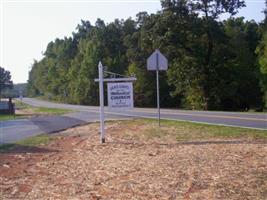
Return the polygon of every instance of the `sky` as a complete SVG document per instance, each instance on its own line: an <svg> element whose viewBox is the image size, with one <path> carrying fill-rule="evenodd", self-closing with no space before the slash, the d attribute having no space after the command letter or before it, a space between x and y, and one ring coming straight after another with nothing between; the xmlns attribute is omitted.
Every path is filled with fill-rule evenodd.
<svg viewBox="0 0 267 200"><path fill-rule="evenodd" d="M44 52L48 43L58 38L70 37L81 19L90 21L93 25L97 18L101 18L107 23L114 21L114 19L125 19L129 17L135 18L136 14L141 11L146 11L149 13L154 13L161 9L160 0L0 0L0 66L11 72L13 83L25 83L28 79L28 74L34 59L39 60L42 58L42 52ZM262 11L264 8L264 0L246 0L247 7L240 10L238 16L243 16L248 20L253 19L258 22L262 21L264 17Z"/></svg>

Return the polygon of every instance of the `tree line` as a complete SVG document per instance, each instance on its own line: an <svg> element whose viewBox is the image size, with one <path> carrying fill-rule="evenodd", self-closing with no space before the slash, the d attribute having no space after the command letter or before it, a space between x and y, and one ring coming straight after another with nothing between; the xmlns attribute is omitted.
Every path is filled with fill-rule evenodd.
<svg viewBox="0 0 267 200"><path fill-rule="evenodd" d="M8 90L13 88L13 83L11 79L11 75L10 71L6 70L2 67L0 65L0 100L1 102L1 98L6 97L5 94L3 95L4 92Z"/></svg>
<svg viewBox="0 0 267 200"><path fill-rule="evenodd" d="M17 84L13 84L13 86L8 88L5 88L2 92L2 98L19 98L20 96L24 97L27 96L27 83L21 83Z"/></svg>
<svg viewBox="0 0 267 200"><path fill-rule="evenodd" d="M28 88L29 95L34 96L42 95L50 99L76 104L98 105L98 84L93 81L98 77L98 62L101 61L106 66L108 71L126 75L135 75L138 80L134 83L135 105L151 107L156 105L156 94L155 73L146 70L146 60L155 49L159 49L168 58L169 68L167 72L160 72L160 83L161 103L162 107L172 107L207 110L244 110L253 109L262 110L267 107L267 20L258 23L253 20L245 21L243 17L233 17L245 4L243 0L164 0L160 2L163 9L152 15L142 11L136 15L136 19L116 20L110 24L98 18L94 26L88 21L82 20L70 37L62 39L56 39L48 44L43 57L40 61L35 60L29 73ZM230 15L228 19L220 22L219 17L226 14Z"/></svg>

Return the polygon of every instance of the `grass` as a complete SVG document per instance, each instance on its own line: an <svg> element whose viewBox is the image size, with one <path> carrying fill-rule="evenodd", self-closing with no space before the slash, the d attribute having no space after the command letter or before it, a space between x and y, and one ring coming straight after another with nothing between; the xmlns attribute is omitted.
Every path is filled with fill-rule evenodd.
<svg viewBox="0 0 267 200"><path fill-rule="evenodd" d="M15 119L16 116L12 114L0 114L0 121L12 120Z"/></svg>
<svg viewBox="0 0 267 200"><path fill-rule="evenodd" d="M24 109L33 108L33 106L31 106L21 101L15 101L15 105L16 109Z"/></svg>
<svg viewBox="0 0 267 200"><path fill-rule="evenodd" d="M137 119L133 120L125 121L120 121L120 128L123 130L125 139L131 138L136 140L140 140L147 141L152 139L157 139L163 142L166 141L174 141L179 142L199 140L222 139L241 139L258 140L262 140L267 141L267 131L233 127L229 127L214 125L210 125L188 122L165 120L161 120L161 126L159 129L157 120L151 119ZM55 138L51 136L46 134L42 134L37 136L31 137L15 143L13 144L6 144L0 145L0 153L9 151L19 146L29 147L34 146L44 145L48 143ZM119 123L117 121L108 121L107 124ZM49 112L46 108L44 112Z"/></svg>
<svg viewBox="0 0 267 200"><path fill-rule="evenodd" d="M9 114L0 114L0 121L12 120L16 119L20 119L25 118L36 115L60 115L68 113L73 112L72 110L55 108L38 107L34 107L32 106L27 104L20 101L15 101L15 106L16 110L19 110L21 114L17 114L13 115Z"/></svg>
<svg viewBox="0 0 267 200"><path fill-rule="evenodd" d="M31 109L34 113L49 114L63 114L71 112L71 110L65 109L54 108L40 107L36 107L32 106L20 101L16 101L15 104L17 109L23 110L27 109Z"/></svg>
<svg viewBox="0 0 267 200"><path fill-rule="evenodd" d="M27 138L22 140L15 143L8 144L4 144L0 145L0 153L3 153L11 151L19 147L23 147L26 148L38 146L42 145L46 145L47 144L53 140L54 140L54 137L51 136L46 134L42 134L40 135L39 135Z"/></svg>
<svg viewBox="0 0 267 200"><path fill-rule="evenodd" d="M249 139L256 139L267 140L267 131L242 128L230 127L214 125L210 125L188 122L165 120L161 120L161 128L158 127L157 120L151 119L136 119L136 120L125 122L126 126L130 126L134 125L138 127L145 127L140 134L137 134L145 139L150 139L155 138L163 140L167 139L176 140L177 142L182 141L196 140L211 139L236 139L240 138Z"/></svg>
<svg viewBox="0 0 267 200"><path fill-rule="evenodd" d="M40 135L39 135L27 138L16 143L16 144L26 146L35 146L48 144L51 140L53 140L54 137L51 136L47 134L42 134Z"/></svg>
<svg viewBox="0 0 267 200"><path fill-rule="evenodd" d="M39 108L34 108L34 111L38 113L47 114L54 114L58 115L65 114L73 111L65 109L54 108L38 107Z"/></svg>
<svg viewBox="0 0 267 200"><path fill-rule="evenodd" d="M13 149L15 146L15 144L1 144L0 147L0 153L4 153L9 151Z"/></svg>

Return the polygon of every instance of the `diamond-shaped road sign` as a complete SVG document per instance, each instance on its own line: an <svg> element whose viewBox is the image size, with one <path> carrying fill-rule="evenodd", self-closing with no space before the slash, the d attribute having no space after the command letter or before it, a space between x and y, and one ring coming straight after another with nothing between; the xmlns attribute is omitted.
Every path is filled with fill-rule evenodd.
<svg viewBox="0 0 267 200"><path fill-rule="evenodd" d="M164 55L157 49L157 51L156 49L152 55L151 53L151 55L147 60L147 69L150 70L167 70L168 68L168 61Z"/></svg>

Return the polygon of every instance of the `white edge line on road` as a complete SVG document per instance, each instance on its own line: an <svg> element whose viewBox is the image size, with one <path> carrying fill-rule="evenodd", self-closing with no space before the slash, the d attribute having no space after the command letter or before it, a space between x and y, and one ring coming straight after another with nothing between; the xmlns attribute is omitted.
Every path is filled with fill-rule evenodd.
<svg viewBox="0 0 267 200"><path fill-rule="evenodd" d="M262 128L251 127L245 126L232 125L216 123L201 122L197 121L189 120L173 119L169 118L160 118L162 119L174 121L189 122L201 124L211 125L216 126L233 127L237 128L252 129L256 130L267 131L267 127L266 129ZM157 119L157 117L153 117L140 115L134 115L134 114L132 115L120 113L112 112L106 112L104 113L110 114L114 114L128 116L133 116L135 117L144 118Z"/></svg>
<svg viewBox="0 0 267 200"><path fill-rule="evenodd" d="M191 120L174 119L170 118L162 117L161 119L174 121L189 122L201 124L211 125L216 126L233 127L238 128L251 129L256 130L267 131L267 127L266 129L262 128L250 127L246 126L230 125L226 124L214 123L203 122ZM113 112L105 111L105 114L112 114L125 116L141 118L157 119L157 117L145 116L144 115L128 114ZM99 112L94 110L94 111L83 110L83 112L90 112L99 113Z"/></svg>
<svg viewBox="0 0 267 200"><path fill-rule="evenodd" d="M164 111L163 110L162 114L166 114L176 116L181 115L185 116L202 117L213 118L230 119L254 121L262 121L267 123L267 117L266 119L252 118L242 117L234 116L220 115L222 116L217 115L199 114L193 114L181 112L177 113L172 113ZM87 111L99 112L99 111L94 109L90 110L86 109L83 109L79 111ZM157 114L157 112L146 111L142 111L150 114ZM105 110L105 114L107 112L113 113L116 113L116 111ZM143 112L141 111L133 111L136 112ZM128 111L130 111L129 109Z"/></svg>
<svg viewBox="0 0 267 200"><path fill-rule="evenodd" d="M214 123L203 122L191 120L174 119L168 118L160 118L162 119L174 121L189 122L201 124L212 125L216 126L232 127L248 129L259 130L263 131L267 131L267 127L266 129L262 128L250 127L246 126L230 125L226 124ZM119 113L112 111L113 112L107 111L104 112L107 114L115 114L125 116L133 117L144 118L157 119L156 115L155 117L146 116L142 115L130 114ZM83 109L79 111L88 112L92 112L99 113L99 111L97 110L88 111L87 109ZM153 114L152 112L149 113Z"/></svg>

